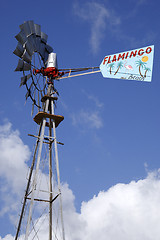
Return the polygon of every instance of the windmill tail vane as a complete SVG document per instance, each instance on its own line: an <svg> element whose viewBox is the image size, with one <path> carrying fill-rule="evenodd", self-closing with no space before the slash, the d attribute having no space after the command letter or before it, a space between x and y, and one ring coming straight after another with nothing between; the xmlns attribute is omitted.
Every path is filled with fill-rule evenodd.
<svg viewBox="0 0 160 240"><path fill-rule="evenodd" d="M100 69L103 76L103 77L107 78L111 78L142 81L151 82L152 76L153 63L154 51L154 45L150 45L152 46L149 46L132 50L115 54L105 56L100 65Z"/></svg>

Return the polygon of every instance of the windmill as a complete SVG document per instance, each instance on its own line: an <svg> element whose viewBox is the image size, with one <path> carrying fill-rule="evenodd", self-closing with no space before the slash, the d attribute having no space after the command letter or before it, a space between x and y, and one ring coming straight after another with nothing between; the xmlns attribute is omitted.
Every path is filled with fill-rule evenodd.
<svg viewBox="0 0 160 240"><path fill-rule="evenodd" d="M60 115L55 115L55 106L59 94L54 85L57 80L85 75L93 73L97 73L101 71L104 77L122 78L131 80L150 81L151 77L146 75L147 72L151 71L153 67L145 68L145 74L138 80L139 73L135 73L126 72L127 68L123 63L123 61L129 61L126 63L134 69L133 62L142 58L142 64L139 60L139 70L150 59L150 66L153 62L153 46L116 54L110 56L106 56L99 67L78 68L62 69L58 69L57 60L57 55L53 52L53 48L47 44L48 36L41 31L41 26L31 21L25 21L20 27L21 31L16 36L18 43L13 53L19 57L18 65L14 71L20 71L23 75L21 78L20 86L26 86L26 102L29 97L32 102L32 109L31 114L33 115L35 106L37 110L34 120L39 126L38 134L29 134L36 139L36 142L26 188L16 234L15 240L18 239L24 218L25 213L27 213L26 227L25 232L21 232L26 240L32 235L32 239L38 236L39 226L38 224L38 229L34 222L38 219L33 217L34 207L35 203L40 202L47 205L49 209L48 214L48 224L49 240L53 239L53 234L56 239L62 238L61 239L65 240L64 225L63 218L61 189L59 168L58 151L57 143L63 145L62 143L57 141L56 133L56 129L63 120L65 118ZM43 150L44 145L47 145L48 167L48 190L40 189L39 184L39 172L41 172L40 166L41 166ZM53 208L53 204L57 205L58 200L59 202L60 221L61 233L57 233L52 223ZM47 198L37 194L38 190L47 193ZM53 191L53 177L56 177L56 191ZM53 176L53 162L55 163L56 172ZM113 65L118 65L113 75ZM26 210L28 204L29 206L28 211ZM53 148L54 150L54 158L53 155Z"/></svg>

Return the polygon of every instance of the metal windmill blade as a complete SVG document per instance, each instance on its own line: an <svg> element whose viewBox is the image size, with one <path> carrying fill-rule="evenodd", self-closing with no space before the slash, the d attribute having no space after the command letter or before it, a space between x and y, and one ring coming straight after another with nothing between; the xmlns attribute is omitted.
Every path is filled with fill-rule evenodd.
<svg viewBox="0 0 160 240"><path fill-rule="evenodd" d="M46 44L47 43L48 35L43 32L41 32L41 41L45 43Z"/></svg>
<svg viewBox="0 0 160 240"><path fill-rule="evenodd" d="M32 39L28 39L26 43L25 44L25 48L28 54L31 56L33 55L35 49L33 44L31 40Z"/></svg>
<svg viewBox="0 0 160 240"><path fill-rule="evenodd" d="M27 38L23 29L15 36L15 37L20 44L21 42L22 46L27 40Z"/></svg>
<svg viewBox="0 0 160 240"><path fill-rule="evenodd" d="M18 42L17 46L13 53L19 57L23 57L22 56L24 52L24 49L20 42Z"/></svg>
<svg viewBox="0 0 160 240"><path fill-rule="evenodd" d="M39 52L43 60L45 59L46 45L44 42L41 42L39 50Z"/></svg>
<svg viewBox="0 0 160 240"><path fill-rule="evenodd" d="M24 23L20 25L20 29L22 29L25 33L25 34L27 37L32 34L35 34L35 26L33 21L28 21L24 22Z"/></svg>
<svg viewBox="0 0 160 240"><path fill-rule="evenodd" d="M27 42L29 42L31 47L33 48L33 52L32 55L36 50L36 35L34 34L31 35L27 37Z"/></svg>
<svg viewBox="0 0 160 240"><path fill-rule="evenodd" d="M32 57L32 55L31 57L25 48L24 54L23 52L22 58L25 62L30 63L31 63Z"/></svg>
<svg viewBox="0 0 160 240"><path fill-rule="evenodd" d="M49 45L46 44L46 50L48 53L48 54L53 52L53 48Z"/></svg>
<svg viewBox="0 0 160 240"><path fill-rule="evenodd" d="M41 38L41 26L37 24L34 24L35 28L36 42L36 51L39 52L40 52Z"/></svg>
<svg viewBox="0 0 160 240"><path fill-rule="evenodd" d="M20 59L19 60L18 64L15 70L16 71L27 71L31 70L31 65L27 63Z"/></svg>
<svg viewBox="0 0 160 240"><path fill-rule="evenodd" d="M42 37L41 36L41 26L38 24L34 24L35 28L35 32L36 36Z"/></svg>

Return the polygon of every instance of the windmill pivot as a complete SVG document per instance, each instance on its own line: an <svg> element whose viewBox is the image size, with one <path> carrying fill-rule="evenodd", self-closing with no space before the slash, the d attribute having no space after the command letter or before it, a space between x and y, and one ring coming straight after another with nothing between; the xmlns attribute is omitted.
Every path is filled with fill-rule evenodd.
<svg viewBox="0 0 160 240"><path fill-rule="evenodd" d="M54 97L46 95L44 95L41 100L41 102L44 102L48 99L53 100L53 101L58 100L58 97Z"/></svg>
<svg viewBox="0 0 160 240"><path fill-rule="evenodd" d="M53 67L49 67L45 68L43 67L40 69L33 69L33 73L34 75L39 74L43 74L41 75L46 76L50 79L55 79L64 75L64 72L59 72L57 68Z"/></svg>

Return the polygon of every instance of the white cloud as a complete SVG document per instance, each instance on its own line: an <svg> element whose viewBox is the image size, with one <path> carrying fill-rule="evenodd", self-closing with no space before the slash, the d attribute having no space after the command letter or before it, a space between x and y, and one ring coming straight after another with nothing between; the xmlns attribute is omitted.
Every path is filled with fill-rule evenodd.
<svg viewBox="0 0 160 240"><path fill-rule="evenodd" d="M14 238L11 234L7 234L4 238L0 237L0 240L14 240Z"/></svg>
<svg viewBox="0 0 160 240"><path fill-rule="evenodd" d="M83 88L82 92L90 101L92 105L93 106L89 108L93 110L82 109L78 111L73 113L70 115L72 120L72 124L76 126L80 126L82 130L83 129L88 128L93 128L98 129L102 127L103 127L103 122L101 116L101 112L103 105L103 103L99 101L99 99L91 94L88 94Z"/></svg>
<svg viewBox="0 0 160 240"><path fill-rule="evenodd" d="M103 125L103 123L99 113L99 111L87 111L82 109L77 113L73 113L71 116L72 120L72 124L78 126L86 126L90 128L94 128L98 129L102 127Z"/></svg>
<svg viewBox="0 0 160 240"><path fill-rule="evenodd" d="M102 4L95 2L87 2L81 6L80 6L77 1L75 5L74 3L74 11L75 15L76 15L85 21L88 21L90 24L91 28L91 32L90 41L91 49L94 54L98 52L100 45L102 39L103 39L106 29L111 29L109 28L120 24L120 19L114 14L113 10L108 9Z"/></svg>
<svg viewBox="0 0 160 240"><path fill-rule="evenodd" d="M97 98L97 96L87 93L83 88L81 91L84 96L88 98L87 104L90 104L89 111L86 106L86 108L79 109L73 112L73 110L69 110L70 114L71 121L74 126L77 126L81 128L79 129L83 131L86 129L91 129L93 128L98 129L102 127L103 127L103 121L101 115L104 104Z"/></svg>
<svg viewBox="0 0 160 240"><path fill-rule="evenodd" d="M90 95L88 95L88 99L92 100L94 102L96 106L96 107L101 108L102 108L104 104L99 101L97 97L96 99L96 96Z"/></svg>
<svg viewBox="0 0 160 240"><path fill-rule="evenodd" d="M87 96L88 99L91 100L98 109L100 109L105 105L101 102L100 102L98 98L97 97L97 96L87 93L83 88L82 93L86 96Z"/></svg>
<svg viewBox="0 0 160 240"><path fill-rule="evenodd" d="M151 30L145 33L143 38L137 38L134 34L130 34L122 27L126 25L126 21L132 22L143 7L150 2L147 0L140 0L135 2L134 0L130 0L127 4L132 7L129 12L123 15L114 8L110 7L110 1L104 1L104 4L93 1L88 1L82 4L77 0L73 7L74 13L77 16L82 20L89 24L90 28L90 34L89 41L91 50L94 55L99 51L102 41L108 36L112 35L119 41L125 43L132 48L136 45L145 45L152 41L157 37L156 33Z"/></svg>
<svg viewBox="0 0 160 240"><path fill-rule="evenodd" d="M0 176L5 177L5 178L9 184L10 181L12 184L12 189L13 187L15 192L15 188L21 188L22 182L22 176L24 177L26 173L26 166L24 163L29 160L30 152L28 146L24 145L24 144L20 138L19 133L17 130L12 130L12 126L11 123L7 122L2 126L0 126L0 166L1 164L0 172Z"/></svg>
<svg viewBox="0 0 160 240"><path fill-rule="evenodd" d="M15 130L16 131L12 130L12 124L6 121L4 125L0 126L0 167L1 187L0 185L1 201L4 203L1 205L0 216L1 216L9 211L12 215L12 211L15 211L18 204L16 200L20 198L24 189L24 185L26 181L27 173L28 169L27 168L26 162L28 161L30 154L29 148L22 141L20 137L19 131ZM15 196L15 200L14 202L11 196Z"/></svg>
<svg viewBox="0 0 160 240"><path fill-rule="evenodd" d="M160 172L158 171L148 175L146 179L141 180L137 181L138 182L133 181L128 184L118 184L112 187L107 191L101 191L98 195L93 197L89 202L82 202L81 213L77 214L78 213L72 212L69 216L69 222L67 219L67 229L70 228L71 233L72 231L71 237L67 235L67 239L72 239L97 240L97 238L102 240L106 240L106 238L112 240L129 240L159 240L160 232L159 224L160 218L160 205L159 201L160 197Z"/></svg>
<svg viewBox="0 0 160 240"><path fill-rule="evenodd" d="M159 172L157 178L156 174L152 173L145 179L137 182L133 181L128 184L118 184L109 189L109 191L105 192L101 192L96 196L88 202L82 204L81 212L82 216L86 219L87 223L86 222L88 237L82 239L91 239L93 240L98 238L103 240L107 238L111 240L116 240L117 238L120 240L134 239L139 240L141 239L146 240L159 240L160 230L158 225L160 218L160 206L159 202L160 194L160 185Z"/></svg>

